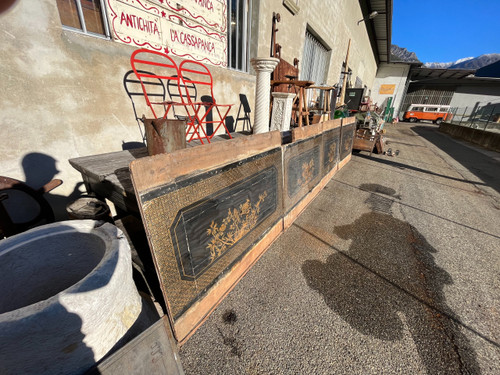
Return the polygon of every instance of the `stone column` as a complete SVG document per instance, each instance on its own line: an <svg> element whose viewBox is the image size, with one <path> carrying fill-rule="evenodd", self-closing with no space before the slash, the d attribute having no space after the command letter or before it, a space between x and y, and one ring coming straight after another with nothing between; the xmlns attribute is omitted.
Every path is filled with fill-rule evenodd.
<svg viewBox="0 0 500 375"><path fill-rule="evenodd" d="M255 110L254 128L253 133L255 134L269 132L269 114L270 92L270 77L272 72L278 63L280 59L269 57L264 58L255 58L251 59L251 63L257 74L256 79Z"/></svg>
<svg viewBox="0 0 500 375"><path fill-rule="evenodd" d="M271 120L271 131L278 130L282 132L290 130L290 123L292 111L293 100L296 94L294 93L272 92L273 102L273 106Z"/></svg>

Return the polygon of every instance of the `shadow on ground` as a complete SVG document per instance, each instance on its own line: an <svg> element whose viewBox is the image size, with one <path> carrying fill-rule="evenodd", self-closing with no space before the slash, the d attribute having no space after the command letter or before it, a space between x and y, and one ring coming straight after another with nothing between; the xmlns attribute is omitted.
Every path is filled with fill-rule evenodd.
<svg viewBox="0 0 500 375"><path fill-rule="evenodd" d="M482 153L468 147L439 132L437 128L422 126L415 126L410 129L445 152L476 176L483 181L485 185L491 187L500 193L500 174L498 171L500 167L500 163Z"/></svg>
<svg viewBox="0 0 500 375"><path fill-rule="evenodd" d="M363 215L351 224L337 227L333 230L337 236L352 243L348 252L339 251L329 256L325 263L312 259L303 263L302 270L309 286L320 293L326 304L348 324L362 334L386 341L402 340L406 331L410 333L415 347L428 374L448 374L455 373L480 374L475 353L468 340L461 331L459 321L446 303L443 288L452 283L451 276L435 264L433 254L437 252L414 227L390 215L392 200L387 199L386 205L370 196L366 202L374 211ZM364 189L394 197L394 191L366 185Z"/></svg>

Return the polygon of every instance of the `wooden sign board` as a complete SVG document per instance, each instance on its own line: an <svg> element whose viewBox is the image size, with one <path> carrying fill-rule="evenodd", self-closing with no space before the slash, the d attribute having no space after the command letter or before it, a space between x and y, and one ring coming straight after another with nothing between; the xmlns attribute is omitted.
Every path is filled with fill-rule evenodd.
<svg viewBox="0 0 500 375"><path fill-rule="evenodd" d="M181 150L173 153L140 159L131 163L131 174L145 228L176 339L182 343L190 336L257 260L283 230L282 217L282 160L281 137L278 131L244 138ZM231 146L232 153L226 152L227 144Z"/></svg>
<svg viewBox="0 0 500 375"><path fill-rule="evenodd" d="M115 41L143 48L147 48L202 62L220 66L227 66L227 6L225 0L207 0L199 1L177 0L106 0L107 12L112 36Z"/></svg>

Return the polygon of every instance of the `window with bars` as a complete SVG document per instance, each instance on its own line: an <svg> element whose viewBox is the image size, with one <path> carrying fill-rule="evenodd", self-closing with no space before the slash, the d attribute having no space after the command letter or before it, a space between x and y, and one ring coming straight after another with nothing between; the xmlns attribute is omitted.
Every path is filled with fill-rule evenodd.
<svg viewBox="0 0 500 375"><path fill-rule="evenodd" d="M62 25L68 29L82 32L86 34L109 38L110 34L106 18L104 0L57 0L57 5L59 12Z"/></svg>
<svg viewBox="0 0 500 375"><path fill-rule="evenodd" d="M228 3L228 25L229 25L227 34L228 46L228 67L238 70L246 72L248 71L249 61L249 44L250 26L249 17L251 13L251 0L230 0Z"/></svg>
<svg viewBox="0 0 500 375"><path fill-rule="evenodd" d="M443 90L431 89L419 87L410 87L407 92L401 107L401 111L406 111L411 104L422 104L445 105L449 105L453 96L454 91L453 89Z"/></svg>
<svg viewBox="0 0 500 375"><path fill-rule="evenodd" d="M326 84L327 74L330 58L330 49L326 46L308 30L306 31L304 47L304 51L302 59L302 63L299 74L299 78L302 80L313 81L318 86ZM322 107L323 91L319 90L307 90L307 102L309 107Z"/></svg>
<svg viewBox="0 0 500 375"><path fill-rule="evenodd" d="M303 57L302 58L302 64L300 72L300 79L312 81L317 85L325 84L330 57L329 49L309 31L306 32Z"/></svg>

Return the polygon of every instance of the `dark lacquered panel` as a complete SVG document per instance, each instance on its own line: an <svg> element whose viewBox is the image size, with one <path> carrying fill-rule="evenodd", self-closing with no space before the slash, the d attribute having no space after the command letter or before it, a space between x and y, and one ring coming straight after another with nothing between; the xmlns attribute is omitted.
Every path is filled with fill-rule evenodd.
<svg viewBox="0 0 500 375"><path fill-rule="evenodd" d="M174 183L155 188L141 195L141 202L144 224L147 230L152 250L163 291L174 320L178 319L187 309L206 295L212 286L233 268L283 216L282 171L282 149L278 148L193 177L182 177Z"/></svg>
<svg viewBox="0 0 500 375"><path fill-rule="evenodd" d="M316 146L298 155L291 158L287 167L287 195L291 198L298 193L300 189L318 176L320 171L320 146L316 144Z"/></svg>
<svg viewBox="0 0 500 375"><path fill-rule="evenodd" d="M336 128L328 131L323 134L323 169L322 176L324 176L333 169L339 160L339 150L340 132L340 128Z"/></svg>
<svg viewBox="0 0 500 375"><path fill-rule="evenodd" d="M176 254L177 261L181 278L188 280L194 280L222 257L266 218L276 211L277 205L278 183L277 179L278 173L276 167L272 166L256 174L180 210L170 229Z"/></svg>
<svg viewBox="0 0 500 375"><path fill-rule="evenodd" d="M352 151L353 140L355 128L355 123L353 123L342 127L342 131L341 129L342 135L341 145L340 156L340 160L344 160Z"/></svg>
<svg viewBox="0 0 500 375"><path fill-rule="evenodd" d="M287 145L284 149L285 195L285 212L289 211L301 200L318 184L321 179L322 135L319 135Z"/></svg>

